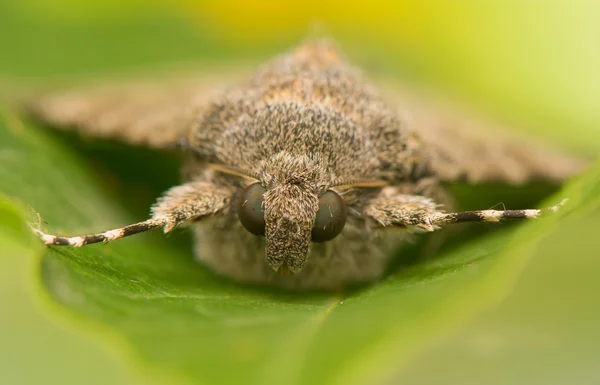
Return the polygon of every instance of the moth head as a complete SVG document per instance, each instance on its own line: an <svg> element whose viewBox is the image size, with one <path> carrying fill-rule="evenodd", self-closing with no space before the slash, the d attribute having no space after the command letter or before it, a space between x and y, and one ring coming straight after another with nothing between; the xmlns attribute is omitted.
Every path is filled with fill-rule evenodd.
<svg viewBox="0 0 600 385"><path fill-rule="evenodd" d="M319 170L301 162L297 162L275 169L275 173L264 173L261 181L248 185L242 192L238 205L238 217L244 228L253 234L266 237L266 259L274 271L284 267L293 272L301 271L308 257L311 242L324 242L332 240L343 231L347 215L346 205L342 197L336 192L324 186L319 175Z"/></svg>
<svg viewBox="0 0 600 385"><path fill-rule="evenodd" d="M345 203L339 194L331 190L326 191L319 196L302 191L298 186L291 185L265 189L261 183L257 182L249 186L243 191L238 208L238 217L243 226L250 232L259 236L266 235L266 257L269 264L274 270L278 270L284 263L291 272L297 272L301 270L305 263L308 256L311 242L325 242L333 239L342 231L346 221L347 212Z"/></svg>

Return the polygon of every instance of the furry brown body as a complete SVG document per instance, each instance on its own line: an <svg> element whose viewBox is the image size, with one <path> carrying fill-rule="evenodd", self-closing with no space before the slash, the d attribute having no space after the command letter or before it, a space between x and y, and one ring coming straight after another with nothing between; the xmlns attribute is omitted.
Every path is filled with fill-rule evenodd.
<svg viewBox="0 0 600 385"><path fill-rule="evenodd" d="M87 243L111 240L161 226L168 232L180 224L191 223L195 237L197 258L217 273L243 282L264 283L295 289L335 289L350 284L374 280L381 276L394 249L418 231L432 231L451 223L467 221L496 221L507 218L531 218L540 214L541 210L491 211L446 213L439 208L453 208L441 182L461 180L471 182L494 181L521 183L534 179L559 181L581 169L583 162L508 141L495 141L454 130L451 122L434 120L429 112L407 119L384 103L375 90L364 81L330 43L311 42L266 64L245 83L208 102L191 102L199 100L194 93L179 93L191 101L183 108L178 103L169 108L160 102L164 96L153 98L148 95L137 104L115 95L89 97L75 94L41 100L30 109L34 114L58 126L73 127L95 136L113 137L157 147L169 147L184 138L189 154L184 169L185 184L172 188L155 204L151 220L87 237L62 238L38 232L46 243L79 246ZM341 198L347 210L343 232L326 242L311 242L311 234L317 223L317 213L327 209L333 217L335 210L321 202L320 198L329 190ZM264 237L252 234L240 221L240 213L246 203L241 197L247 186L259 182L264 190L260 220L264 220ZM152 108L162 108L166 115L145 115Z"/></svg>
<svg viewBox="0 0 600 385"><path fill-rule="evenodd" d="M332 187L339 183L386 179L392 183L405 182L406 193L421 193L409 182L425 169L415 170L415 149L408 147L407 131L402 129L400 120L329 46L306 46L296 51L293 56L285 56L268 64L244 86L230 91L200 115L190 134L190 144L200 156L201 161L226 165L260 175L263 185L283 190L274 200L285 201L275 207L273 216L281 218L305 215L308 230L312 227L312 209L306 213L297 211L300 201L314 207L319 194L330 189L337 191L351 209L343 233L328 243L285 243L283 249L308 245L309 251L300 271L287 276L276 271L265 261L265 238L253 236L239 223L234 205L230 205L212 220L195 223L197 257L218 272L241 281L274 283L285 287L338 288L351 283L373 280L382 274L393 247L404 238L400 229L389 233L373 230L377 227L364 212L366 201L378 195L378 191L362 191L358 195L354 188ZM209 172L200 164L186 167L189 180L203 180L223 187L239 185L231 192L240 191L246 180ZM279 220L274 230L289 233L285 221ZM298 187L299 196L289 197L289 184ZM286 208L294 212L283 213ZM265 206L271 203L266 197Z"/></svg>

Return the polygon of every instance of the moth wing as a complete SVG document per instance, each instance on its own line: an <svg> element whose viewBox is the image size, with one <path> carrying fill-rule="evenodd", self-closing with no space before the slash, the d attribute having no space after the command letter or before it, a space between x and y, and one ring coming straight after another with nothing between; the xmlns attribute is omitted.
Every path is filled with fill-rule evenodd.
<svg viewBox="0 0 600 385"><path fill-rule="evenodd" d="M197 115L223 87L232 83L240 75L233 73L221 73L167 81L150 81L118 82L45 94L22 103L22 110L31 117L55 128L74 131L85 137L110 139L153 148L169 148L176 147L182 139L187 137L191 124Z"/></svg>
<svg viewBox="0 0 600 385"><path fill-rule="evenodd" d="M384 93L401 108L401 114L405 119L409 128L421 141L421 154L429 160L431 168L441 180L449 182L485 183L496 182L518 185L535 181L558 183L584 170L590 161L582 157L565 154L549 146L522 135L517 130L495 123L468 109L455 103L440 100L425 92L395 85L386 87Z"/></svg>

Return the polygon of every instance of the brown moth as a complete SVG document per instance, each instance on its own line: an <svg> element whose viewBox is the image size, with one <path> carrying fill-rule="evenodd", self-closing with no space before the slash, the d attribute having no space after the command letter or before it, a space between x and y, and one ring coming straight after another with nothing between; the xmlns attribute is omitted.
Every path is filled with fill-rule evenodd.
<svg viewBox="0 0 600 385"><path fill-rule="evenodd" d="M506 219L529 219L558 209L559 205L545 210L488 210L452 213L452 200L444 187L445 182L464 181L469 183L498 182L520 184L539 179L557 183L583 169L585 161L563 156L511 138L493 137L477 123L449 119L404 98L403 106L410 114L402 114L384 102L377 90L365 82L356 70L348 64L330 41L308 41L267 63L245 81L213 98L207 83L191 83L171 88L119 88L88 92L66 92L43 97L26 106L29 114L56 127L76 130L83 136L109 138L154 148L178 148L187 153L183 183L168 190L152 208L149 220L92 235L61 237L34 230L46 244L76 246L110 241L156 228L169 232L181 224L193 227L196 257L218 274L243 282L264 283L292 289L337 289L346 285L375 280L382 275L393 250L419 232L430 232L458 222L496 222Z"/></svg>

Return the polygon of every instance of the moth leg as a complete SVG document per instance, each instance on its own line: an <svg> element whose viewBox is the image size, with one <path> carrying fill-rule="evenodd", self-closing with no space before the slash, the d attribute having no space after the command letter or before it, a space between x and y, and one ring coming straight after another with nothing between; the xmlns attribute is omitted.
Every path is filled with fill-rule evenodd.
<svg viewBox="0 0 600 385"><path fill-rule="evenodd" d="M70 237L64 237L48 234L36 229L31 228L42 240L45 244L54 245L80 247L88 244L111 241L135 234L162 227L165 233L169 232L179 225L196 219L214 214L227 207L232 195L232 191L226 188L218 187L206 182L191 182L183 185L174 187L167 191L156 203L151 210L152 215L150 219L144 221L96 234Z"/></svg>
<svg viewBox="0 0 600 385"><path fill-rule="evenodd" d="M400 194L402 193L391 194L383 192L381 196L373 201L365 208L364 213L383 227L394 226L419 228L430 231L433 230L430 220L437 212L438 204L431 199L424 196L418 195Z"/></svg>
<svg viewBox="0 0 600 385"><path fill-rule="evenodd" d="M524 219L532 219L550 213L556 212L566 203L567 199L552 207L544 209L506 210L487 210L456 212L446 213L437 209L438 205L431 199L423 196L415 195L398 194L392 195L388 194L376 199L365 209L365 213L383 227L395 226L419 228L428 231L433 231L452 224L470 222L499 222L503 220Z"/></svg>
<svg viewBox="0 0 600 385"><path fill-rule="evenodd" d="M551 207L542 209L505 210L487 210L469 211L450 213L436 213L433 217L429 218L432 229L440 228L444 226L457 223L474 222L499 222L503 220L528 219L534 219L540 216L557 212L569 199L563 199L561 202Z"/></svg>

